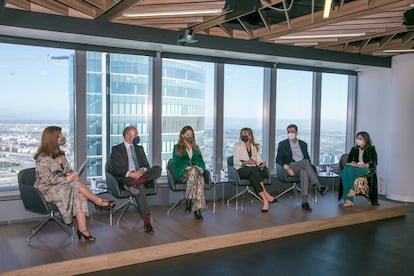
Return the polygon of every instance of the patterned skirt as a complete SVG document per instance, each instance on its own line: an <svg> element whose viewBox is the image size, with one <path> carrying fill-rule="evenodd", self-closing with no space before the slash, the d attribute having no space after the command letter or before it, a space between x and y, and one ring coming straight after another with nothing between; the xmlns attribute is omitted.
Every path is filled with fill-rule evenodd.
<svg viewBox="0 0 414 276"><path fill-rule="evenodd" d="M200 170L195 167L192 167L191 169L187 171L187 179L186 194L186 198L192 200L192 211L204 209L206 205L204 194L204 178Z"/></svg>

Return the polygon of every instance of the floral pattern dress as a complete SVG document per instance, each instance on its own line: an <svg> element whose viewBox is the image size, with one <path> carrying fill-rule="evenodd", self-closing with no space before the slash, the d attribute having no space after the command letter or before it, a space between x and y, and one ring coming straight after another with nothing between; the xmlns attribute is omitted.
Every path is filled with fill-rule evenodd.
<svg viewBox="0 0 414 276"><path fill-rule="evenodd" d="M51 157L40 155L36 161L36 179L34 187L38 189L44 197L47 202L51 202L55 204L59 210L65 223L68 224L72 223L73 218L79 211L84 212L88 217L88 205L87 200L84 196L82 201L80 195L80 182L74 180L66 181L66 174L73 172L68 162L64 156L59 156L62 160L61 164Z"/></svg>

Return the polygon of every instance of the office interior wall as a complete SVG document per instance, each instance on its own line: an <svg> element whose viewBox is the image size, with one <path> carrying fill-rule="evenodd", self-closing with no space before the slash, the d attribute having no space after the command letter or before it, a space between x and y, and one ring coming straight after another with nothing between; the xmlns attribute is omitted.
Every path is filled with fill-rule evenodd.
<svg viewBox="0 0 414 276"><path fill-rule="evenodd" d="M414 55L401 55L393 58L391 69L385 69L371 70L359 73L356 115L356 131L364 130L369 132L375 144L378 154L378 170L379 192L386 195L387 198L407 202L414 202L414 186L411 184L413 180L410 173L414 159L414 146L410 141L414 134L414 126L412 119L414 116L414 78L412 73L414 70Z"/></svg>

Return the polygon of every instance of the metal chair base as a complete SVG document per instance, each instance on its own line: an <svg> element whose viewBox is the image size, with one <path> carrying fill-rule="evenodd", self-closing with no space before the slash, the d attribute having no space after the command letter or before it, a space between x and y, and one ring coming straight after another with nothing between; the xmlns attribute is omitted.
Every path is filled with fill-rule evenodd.
<svg viewBox="0 0 414 276"><path fill-rule="evenodd" d="M134 200L135 199L131 196L130 198L114 211L113 212L111 207L110 214L110 225L112 225L112 218L113 214L117 213L117 212L121 211L121 213L117 220L117 225L119 226L121 220L127 211L128 211L129 207L134 206L139 212L139 208L138 206Z"/></svg>
<svg viewBox="0 0 414 276"><path fill-rule="evenodd" d="M31 241L31 240L35 235L39 233L42 228L50 221L52 220L52 221L56 222L56 224L70 236L72 241L73 241L73 232L74 230L72 225L72 230L71 232L68 228L60 218L55 216L55 212L53 211L51 211L48 217L33 228L31 235L28 237L26 241L29 246Z"/></svg>
<svg viewBox="0 0 414 276"><path fill-rule="evenodd" d="M255 198L261 202L263 202L263 200L252 190L250 186L246 186L246 188L229 199L227 201L227 205L229 205L230 204L228 203L234 199L236 199L236 210L238 210L238 203L237 198L241 196L243 196L243 199L241 205L241 210L243 210L243 207L248 194L252 195Z"/></svg>
<svg viewBox="0 0 414 276"><path fill-rule="evenodd" d="M167 212L167 216L169 216L170 212L175 208L181 204L182 202L186 200L186 196L185 198L182 194L182 198L171 207L169 209Z"/></svg>
<svg viewBox="0 0 414 276"><path fill-rule="evenodd" d="M293 190L295 194L296 204L299 205L298 200L297 192L299 191L300 193L301 189L297 186L297 184L295 181L292 186L285 190L274 198L277 199L281 197L287 193Z"/></svg>

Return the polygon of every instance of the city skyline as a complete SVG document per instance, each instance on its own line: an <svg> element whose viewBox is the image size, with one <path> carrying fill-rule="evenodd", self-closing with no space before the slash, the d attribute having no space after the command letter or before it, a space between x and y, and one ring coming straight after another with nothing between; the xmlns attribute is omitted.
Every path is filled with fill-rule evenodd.
<svg viewBox="0 0 414 276"><path fill-rule="evenodd" d="M86 137L87 141L88 177L102 177L104 173L104 165L111 145L107 145L105 135L110 135L110 143L120 143L122 130L128 124L136 125L143 137L142 144L147 151L150 129L148 118L152 110L148 98L151 93L152 57L94 52L87 52L87 103L87 130ZM9 56L0 55L0 74L5 77L3 84L7 91L0 102L0 124L10 124L10 133L13 124L20 123L19 127L24 129L27 124L27 133L30 133L30 124L65 126L63 131L73 143L74 127L74 86L74 51L29 46L0 44L0 51L9 52ZM199 136L197 139L205 151L207 162L213 167L214 136L213 132L214 122L213 115L215 95L214 63L183 60L163 59L162 68L162 109L161 113L163 125L161 158L164 166L171 153L171 145L175 143L180 128L186 124L192 124ZM265 68L252 66L224 64L224 100L223 125L224 157L230 153L233 145L238 142L238 132L243 127L249 127L254 130L257 141L261 141L264 120L263 89ZM286 126L291 123L296 123L299 127L299 137L309 141L311 132L312 72L278 69L278 88L276 112L276 143L285 138ZM338 137L345 137L345 123L336 119L347 117L342 115L346 107L341 99L348 94L342 92L335 96L332 103L326 104L326 99L332 100L331 86L337 90L338 82L346 83L347 77L339 77L326 74L322 92L321 121L321 141L330 141L333 134L337 137L332 142L338 143ZM25 142L19 143L19 138L8 136L1 133L2 148L0 161L7 163L7 157L12 161L11 155L19 161L19 153L27 152L26 161L32 162L32 155L36 147L35 143L31 143L30 149L24 147ZM333 149L325 150L326 142L321 147L321 155L332 154ZM109 91L109 99L110 107L106 104L106 91ZM67 152L69 156L73 156L71 145ZM39 141L41 133L37 133L35 139ZM342 91L346 90L347 85L342 85Z"/></svg>

